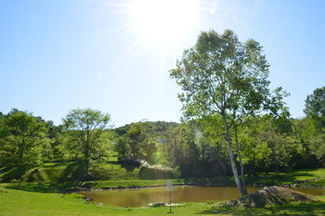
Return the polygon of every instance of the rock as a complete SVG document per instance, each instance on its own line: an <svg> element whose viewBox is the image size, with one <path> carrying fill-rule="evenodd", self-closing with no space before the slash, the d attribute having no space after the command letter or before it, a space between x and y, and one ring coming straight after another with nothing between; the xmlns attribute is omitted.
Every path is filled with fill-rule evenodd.
<svg viewBox="0 0 325 216"><path fill-rule="evenodd" d="M156 203L150 203L147 205L154 207L158 207L167 205L163 202L158 202Z"/></svg>
<svg viewBox="0 0 325 216"><path fill-rule="evenodd" d="M240 198L219 204L220 207L228 207L232 208L243 207L263 207L267 205L280 205L287 204L293 202L320 202L320 200L310 195L295 191L283 187L275 186L266 187L251 194L246 195Z"/></svg>
<svg viewBox="0 0 325 216"><path fill-rule="evenodd" d="M87 197L83 197L84 200L90 202L94 201L93 200L92 198Z"/></svg>

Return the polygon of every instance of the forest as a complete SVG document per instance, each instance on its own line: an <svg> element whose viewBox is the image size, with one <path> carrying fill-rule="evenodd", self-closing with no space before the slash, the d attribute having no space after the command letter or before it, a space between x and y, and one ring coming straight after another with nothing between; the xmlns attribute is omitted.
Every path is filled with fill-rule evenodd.
<svg viewBox="0 0 325 216"><path fill-rule="evenodd" d="M169 169L173 170L173 177L185 178L196 177L213 177L232 174L222 127L221 116L215 115L205 119L196 119L180 123L159 121L155 122L140 122L128 124L122 127L112 128L109 124L110 120L108 114L103 114L99 111L87 108L71 110L65 119L65 123L60 125L54 125L52 121L47 121L26 111L15 109L6 114L0 113L0 172L8 175L2 175L2 181L8 181L12 179L19 179L30 169L40 166L44 163L54 162L61 163L69 161L82 164L93 163L102 163L109 160L109 156L118 156L121 161L144 161L152 167ZM325 125L324 104L325 87L314 90L314 92L306 98L305 111L306 117L299 119L290 118L289 114L275 118L269 115L263 115L245 118L240 126L233 131L235 139L235 155L240 155L247 175L254 175L258 172L288 172L298 169L325 167ZM77 120L84 119L83 125L71 126L71 121L80 124ZM94 121L84 120L86 114ZM87 147L85 139L89 139L90 143Z"/></svg>

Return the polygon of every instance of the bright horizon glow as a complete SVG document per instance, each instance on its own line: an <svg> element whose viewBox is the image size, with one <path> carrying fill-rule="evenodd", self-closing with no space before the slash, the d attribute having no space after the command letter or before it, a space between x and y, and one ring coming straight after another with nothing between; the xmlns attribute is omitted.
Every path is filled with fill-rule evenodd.
<svg viewBox="0 0 325 216"><path fill-rule="evenodd" d="M131 6L131 14L133 21L134 26L140 31L142 36L144 39L153 41L155 43L166 45L166 44L173 45L179 43L182 38L186 37L186 34L189 33L191 28L199 23L199 17L197 12L198 8L196 0L158 0L154 1L150 0L134 0Z"/></svg>

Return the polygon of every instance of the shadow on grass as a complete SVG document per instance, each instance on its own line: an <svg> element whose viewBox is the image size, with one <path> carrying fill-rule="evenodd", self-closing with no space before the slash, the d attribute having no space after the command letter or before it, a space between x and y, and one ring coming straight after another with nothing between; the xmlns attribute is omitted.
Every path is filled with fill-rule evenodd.
<svg viewBox="0 0 325 216"><path fill-rule="evenodd" d="M296 176L302 176L313 177L315 176L311 173L303 172L296 172L289 175Z"/></svg>
<svg viewBox="0 0 325 216"><path fill-rule="evenodd" d="M62 183L63 182L81 181L82 181L85 174L85 168L83 164L79 163L70 163L64 170L58 180L58 182Z"/></svg>
<svg viewBox="0 0 325 216"><path fill-rule="evenodd" d="M44 163L42 166L42 168L55 168L59 167L68 166L68 165L74 163L72 162L61 162L63 163L59 162L54 162L56 163L52 162L54 163Z"/></svg>
<svg viewBox="0 0 325 216"><path fill-rule="evenodd" d="M55 187L58 186L53 184L39 183L22 183L19 185L15 184L11 184L4 187L11 189L14 189L26 191L32 192L47 193L53 193L58 192L57 188Z"/></svg>
<svg viewBox="0 0 325 216"><path fill-rule="evenodd" d="M69 163L63 171L60 176L55 178L52 176L52 182L42 182L38 181L41 177L43 173L39 169L35 169L26 176L24 181L19 181L10 183L6 187L8 188L22 190L31 192L50 193L66 191L74 191L75 186L80 186L84 179L85 175L85 168L83 164L77 163Z"/></svg>
<svg viewBox="0 0 325 216"><path fill-rule="evenodd" d="M279 216L292 215L310 215L308 216L324 215L325 213L325 203L300 203L296 204L292 204L280 206L275 206L260 208L237 208L239 209L231 208L225 208L213 207L210 209L200 212L196 213L198 214L202 214L227 215L248 216L257 215L275 215Z"/></svg>

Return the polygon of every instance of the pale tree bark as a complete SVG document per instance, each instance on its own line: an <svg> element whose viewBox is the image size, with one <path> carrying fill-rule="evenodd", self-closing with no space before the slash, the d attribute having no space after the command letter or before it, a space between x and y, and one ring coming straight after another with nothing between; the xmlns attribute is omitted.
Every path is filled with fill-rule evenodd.
<svg viewBox="0 0 325 216"><path fill-rule="evenodd" d="M223 119L225 130L225 138L227 143L229 156L230 161L232 170L237 188L238 188L242 196L246 195L247 194L247 190L245 186L246 185L242 183L239 177L234 154L232 141L228 123L226 118L223 114Z"/></svg>

